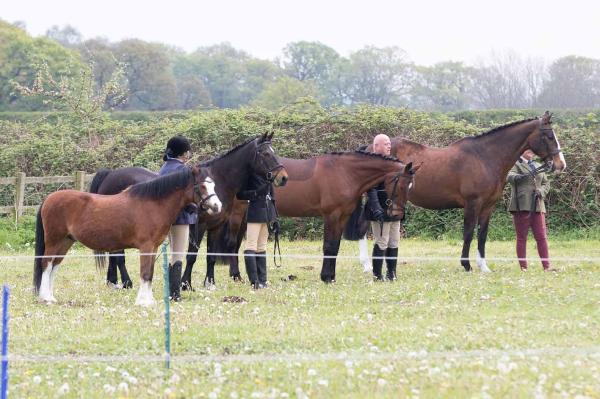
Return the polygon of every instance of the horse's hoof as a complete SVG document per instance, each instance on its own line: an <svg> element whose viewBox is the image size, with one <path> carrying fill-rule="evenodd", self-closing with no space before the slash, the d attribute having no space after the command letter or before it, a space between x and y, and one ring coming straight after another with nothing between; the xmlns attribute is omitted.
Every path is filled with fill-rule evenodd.
<svg viewBox="0 0 600 399"><path fill-rule="evenodd" d="M112 289L117 290L121 289L122 287L120 284L107 281L106 286L107 284L107 287Z"/></svg>
<svg viewBox="0 0 600 399"><path fill-rule="evenodd" d="M234 282L241 282L243 281L240 274L235 274L237 275L232 275L231 278L232 278Z"/></svg>
<svg viewBox="0 0 600 399"><path fill-rule="evenodd" d="M127 289L132 289L133 287L132 281L131 280L127 280L122 282L122 288Z"/></svg>
<svg viewBox="0 0 600 399"><path fill-rule="evenodd" d="M185 291L195 292L195 290L192 286L190 282L182 282L181 288L184 292Z"/></svg>
<svg viewBox="0 0 600 399"><path fill-rule="evenodd" d="M330 276L322 276L321 279L325 284L331 284L335 283L335 278Z"/></svg>

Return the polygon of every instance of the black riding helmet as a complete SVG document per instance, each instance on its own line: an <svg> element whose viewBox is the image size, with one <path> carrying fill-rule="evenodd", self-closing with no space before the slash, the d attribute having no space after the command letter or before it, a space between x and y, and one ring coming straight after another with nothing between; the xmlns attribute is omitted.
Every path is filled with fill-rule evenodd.
<svg viewBox="0 0 600 399"><path fill-rule="evenodd" d="M168 140L167 145L163 159L165 162L169 158L176 158L188 151L191 151L191 147L188 139L182 136L178 135L179 136L175 136Z"/></svg>

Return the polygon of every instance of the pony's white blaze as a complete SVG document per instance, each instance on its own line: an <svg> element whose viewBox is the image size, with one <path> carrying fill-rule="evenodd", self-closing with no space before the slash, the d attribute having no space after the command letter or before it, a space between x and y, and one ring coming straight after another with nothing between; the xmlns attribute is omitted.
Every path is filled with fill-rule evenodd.
<svg viewBox="0 0 600 399"><path fill-rule="evenodd" d="M565 170L567 166L566 161L563 154L561 150L560 150L561 148L560 144L556 135L554 135L557 147L560 151L560 152L558 154L559 160L562 166L561 168L555 168L560 172L561 172Z"/></svg>
<svg viewBox="0 0 600 399"><path fill-rule="evenodd" d="M41 282L39 290L39 297L42 301L50 303L51 302L57 302L53 295L52 290L52 279L53 267L52 263L48 263L47 267L42 274Z"/></svg>
<svg viewBox="0 0 600 399"><path fill-rule="evenodd" d="M482 273L491 273L491 271L488 267L485 258L483 258L478 250L477 252L476 261L479 268Z"/></svg>
<svg viewBox="0 0 600 399"><path fill-rule="evenodd" d="M136 301L136 305L143 306L150 306L155 304L155 300L153 296L152 291L151 282L149 281L140 280L140 285Z"/></svg>
<svg viewBox="0 0 600 399"><path fill-rule="evenodd" d="M366 235L360 239L358 243L359 243L359 260L363 267L363 271L366 273L370 273L372 271L372 267L369 259L368 250L368 244Z"/></svg>
<svg viewBox="0 0 600 399"><path fill-rule="evenodd" d="M211 178L207 178L205 182L203 183L207 191L207 193L210 197L206 203L209 208L207 211L209 214L218 213L222 210L222 204L215 192L215 183Z"/></svg>

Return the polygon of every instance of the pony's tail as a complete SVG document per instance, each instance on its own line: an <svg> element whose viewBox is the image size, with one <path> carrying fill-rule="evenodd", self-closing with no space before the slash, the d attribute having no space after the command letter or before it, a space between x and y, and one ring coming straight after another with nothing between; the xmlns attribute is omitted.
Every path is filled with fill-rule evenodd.
<svg viewBox="0 0 600 399"><path fill-rule="evenodd" d="M100 187L105 178L106 178L111 171L110 169L99 169L101 170L97 171L90 185L89 192L92 193L98 193Z"/></svg>
<svg viewBox="0 0 600 399"><path fill-rule="evenodd" d="M45 253L45 239L43 221L41 214L43 203L43 201L37 213L36 223L35 242L35 248L34 271L33 279L34 291L36 294L39 293L42 277L43 272L42 267L42 257Z"/></svg>
<svg viewBox="0 0 600 399"><path fill-rule="evenodd" d="M101 185L105 179L111 171L110 169L99 169L96 173L90 185L89 190L90 193L98 193ZM106 257L104 252L94 251L96 267L99 271L105 270L106 266Z"/></svg>
<svg viewBox="0 0 600 399"><path fill-rule="evenodd" d="M364 208L362 204L362 199L359 199L356 207L349 218L347 223L344 229L343 235L346 240L357 241L364 237L368 229L369 225L369 221L365 217L364 212Z"/></svg>

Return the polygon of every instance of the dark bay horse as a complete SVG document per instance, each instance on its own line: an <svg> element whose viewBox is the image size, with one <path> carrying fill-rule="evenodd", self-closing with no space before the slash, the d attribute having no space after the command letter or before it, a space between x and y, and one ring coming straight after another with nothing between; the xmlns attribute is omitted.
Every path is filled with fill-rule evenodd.
<svg viewBox="0 0 600 399"><path fill-rule="evenodd" d="M140 252L140 273L141 281L136 303L145 307L154 303L151 289L156 251L165 238L172 224L181 210L190 203L201 204L205 202L210 212L219 212L221 203L215 193L213 180L209 177L207 169L190 168L143 183L139 183L116 195L105 195L93 194L72 190L63 190L52 193L44 200L37 214L34 271L34 289L42 301L54 303L53 286L58 267L70 247L77 241L92 249L100 251L113 251L126 248L137 248Z"/></svg>
<svg viewBox="0 0 600 399"><path fill-rule="evenodd" d="M281 165L271 146L272 134L265 134L249 139L217 157L199 165L208 169L216 184L216 192L223 205L222 211L218 214L205 216L199 224L190 226L190 247L189 252L196 252L204 232L208 230L208 243L209 249L214 241L212 236L215 228L226 221L229 215L233 210L233 202L236 194L243 186L251 174L258 174L278 184L284 184L287 179L286 171ZM150 180L156 178L157 174L143 168L132 167L112 170L102 170L97 173L90 187L90 192L105 194L116 194L133 184ZM117 266L121 274L122 283L124 287L131 287L131 282L127 273L124 256L112 256L109 260L107 275L107 282L117 284ZM191 274L193 263L188 262L182 280L183 288L191 288ZM208 264L214 267L215 257L208 257ZM188 259L196 259L196 255L188 255Z"/></svg>
<svg viewBox="0 0 600 399"><path fill-rule="evenodd" d="M414 205L429 209L464 208L463 247L461 257L461 263L466 271L470 271L469 252L475 226L479 225L477 263L482 272L489 272L485 259L485 246L490 218L502 193L508 173L525 149L530 149L552 167L554 171L562 172L567 166L559 143L551 124L551 115L547 110L543 116L510 123L496 128L477 136L463 138L443 148L435 148L419 144L403 138L392 138L392 154L407 162L418 160L423 163L407 199Z"/></svg>
<svg viewBox="0 0 600 399"><path fill-rule="evenodd" d="M324 258L320 277L323 282L330 283L335 281L336 259L343 230L362 194L383 181L390 201L386 209L387 214L402 218L407 197L413 178L418 167L413 168L412 163L405 164L394 158L361 151L354 152L330 153L304 160L297 159L281 158L281 162L288 172L289 180L285 187L277 187L275 191L276 207L279 215L294 217L322 217L324 221L324 243L323 248ZM221 239L233 242L237 237L229 237L225 234ZM230 220L230 225L239 225L243 220ZM242 203L238 206L247 206Z"/></svg>

